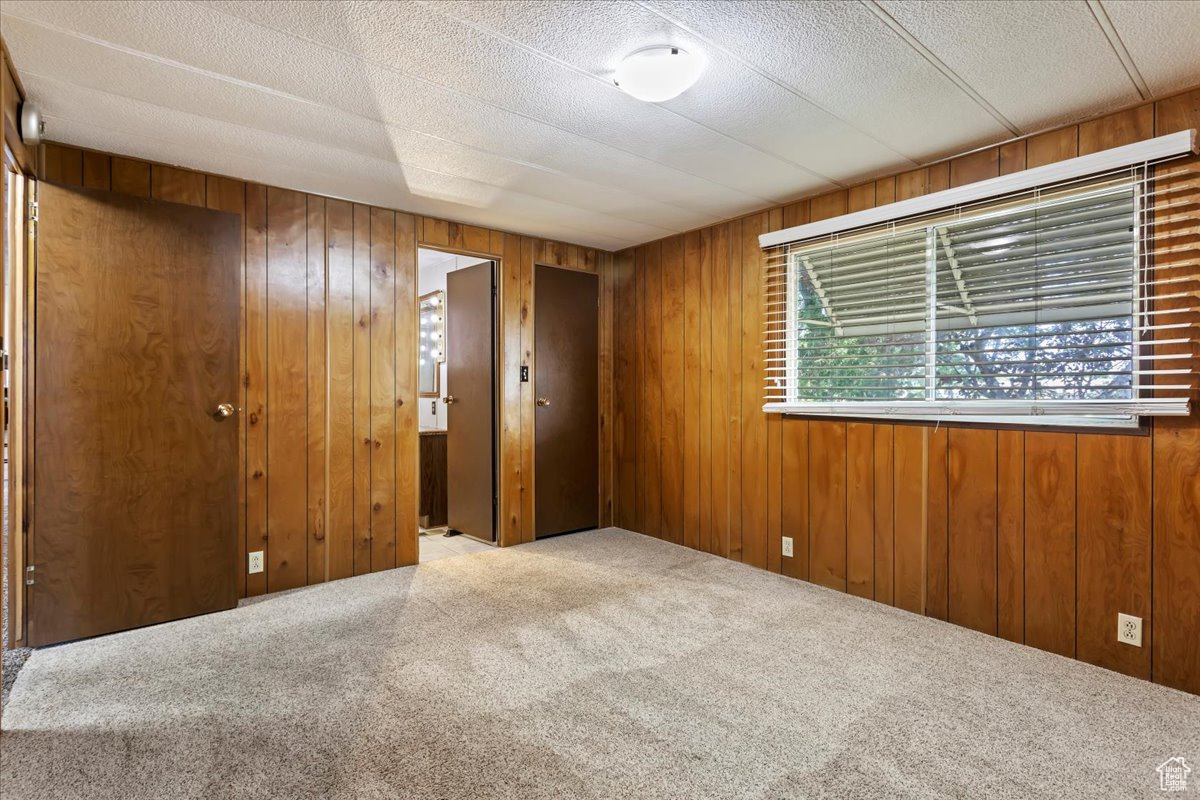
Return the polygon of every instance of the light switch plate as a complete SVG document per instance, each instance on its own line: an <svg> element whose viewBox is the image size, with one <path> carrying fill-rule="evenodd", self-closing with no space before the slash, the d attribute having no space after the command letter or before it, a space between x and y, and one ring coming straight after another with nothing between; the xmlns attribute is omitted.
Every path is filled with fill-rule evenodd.
<svg viewBox="0 0 1200 800"><path fill-rule="evenodd" d="M248 574L255 574L262 573L264 569L263 560L263 551L253 551L248 554Z"/></svg>
<svg viewBox="0 0 1200 800"><path fill-rule="evenodd" d="M794 553L793 537L782 537L782 555L785 557L793 557Z"/></svg>

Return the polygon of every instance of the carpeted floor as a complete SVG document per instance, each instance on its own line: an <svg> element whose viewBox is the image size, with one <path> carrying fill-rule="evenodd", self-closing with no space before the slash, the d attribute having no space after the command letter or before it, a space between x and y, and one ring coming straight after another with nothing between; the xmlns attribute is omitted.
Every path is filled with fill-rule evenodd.
<svg viewBox="0 0 1200 800"><path fill-rule="evenodd" d="M0 790L5 798L648 798L1159 797L1156 766L1175 755L1200 764L1200 698L623 531L605 529L307 588L227 612L35 652L18 679L3 719Z"/></svg>

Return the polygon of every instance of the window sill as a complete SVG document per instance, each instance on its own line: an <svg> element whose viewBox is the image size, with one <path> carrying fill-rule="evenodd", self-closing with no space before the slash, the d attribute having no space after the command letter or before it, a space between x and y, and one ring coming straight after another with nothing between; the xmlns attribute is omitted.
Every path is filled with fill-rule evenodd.
<svg viewBox="0 0 1200 800"><path fill-rule="evenodd" d="M1096 414L1030 413L992 413L976 410L966 413L962 410L950 408L943 404L913 402L904 404L866 403L772 402L763 405L763 412L814 418L864 419L884 423L907 422L951 424L969 424L1029 428L1086 429L1103 429L1133 432L1144 427L1141 416L1127 413ZM1166 406L1158 412L1170 415L1187 415L1187 405L1180 406Z"/></svg>

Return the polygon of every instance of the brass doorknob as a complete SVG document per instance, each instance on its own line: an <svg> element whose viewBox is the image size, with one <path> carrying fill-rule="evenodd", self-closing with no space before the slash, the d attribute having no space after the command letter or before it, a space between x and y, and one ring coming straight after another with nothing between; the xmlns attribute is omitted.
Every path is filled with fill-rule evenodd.
<svg viewBox="0 0 1200 800"><path fill-rule="evenodd" d="M454 403L457 399L451 395L446 396L442 397L442 402L448 405Z"/></svg>
<svg viewBox="0 0 1200 800"><path fill-rule="evenodd" d="M233 415L235 410L233 405L228 403L222 403L217 406L212 415L216 421L222 421Z"/></svg>
<svg viewBox="0 0 1200 800"><path fill-rule="evenodd" d="M540 407L546 407L550 406L550 402L548 398L542 397L538 397L536 400L536 405Z"/></svg>

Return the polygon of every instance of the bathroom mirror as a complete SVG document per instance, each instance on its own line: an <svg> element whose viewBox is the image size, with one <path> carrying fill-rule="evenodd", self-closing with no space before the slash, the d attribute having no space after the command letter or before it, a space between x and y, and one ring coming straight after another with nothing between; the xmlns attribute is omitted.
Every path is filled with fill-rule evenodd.
<svg viewBox="0 0 1200 800"><path fill-rule="evenodd" d="M438 397L440 393L440 382L441 365L445 360L444 346L445 294L444 290L437 290L421 296L419 310L418 388L420 397Z"/></svg>

